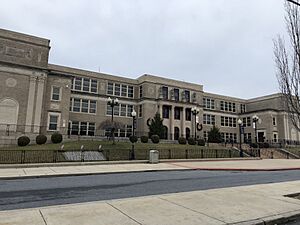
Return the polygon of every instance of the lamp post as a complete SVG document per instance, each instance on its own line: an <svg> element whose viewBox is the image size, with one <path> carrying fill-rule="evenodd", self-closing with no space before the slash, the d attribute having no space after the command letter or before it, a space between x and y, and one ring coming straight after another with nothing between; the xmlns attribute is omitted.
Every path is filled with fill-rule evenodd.
<svg viewBox="0 0 300 225"><path fill-rule="evenodd" d="M136 112L133 108L133 110L131 114L133 120L132 127L132 136L135 136L136 120ZM131 160L134 160L135 159L134 146L134 142L132 142L132 147L131 156Z"/></svg>
<svg viewBox="0 0 300 225"><path fill-rule="evenodd" d="M191 111L193 112L191 113L195 116L194 131L194 138L196 141L196 137L197 125L197 120L196 122L197 113L198 115L200 110L196 107L193 107Z"/></svg>
<svg viewBox="0 0 300 225"><path fill-rule="evenodd" d="M240 153L240 157L243 157L242 142L241 138L242 136L242 123L243 123L241 119L237 119L239 120L237 121L239 126L239 145Z"/></svg>
<svg viewBox="0 0 300 225"><path fill-rule="evenodd" d="M111 120L112 124L111 133L111 137L113 141L113 144L115 144L115 130L113 118L114 114L114 107L119 105L119 103L118 98L114 99L111 99L109 96L107 100L108 101L108 105L110 105L112 109L112 115Z"/></svg>
<svg viewBox="0 0 300 225"><path fill-rule="evenodd" d="M257 144L258 143L257 136L257 123L259 119L260 118L256 115L255 114L252 118L253 124L253 126L255 130L255 143Z"/></svg>

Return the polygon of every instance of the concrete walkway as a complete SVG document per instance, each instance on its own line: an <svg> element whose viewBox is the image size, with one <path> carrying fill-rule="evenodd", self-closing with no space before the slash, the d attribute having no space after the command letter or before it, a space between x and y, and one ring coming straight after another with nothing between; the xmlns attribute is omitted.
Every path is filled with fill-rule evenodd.
<svg viewBox="0 0 300 225"><path fill-rule="evenodd" d="M16 168L8 167L10 168L0 168L0 179L12 179L36 177L55 176L84 175L93 174L112 173L135 172L156 171L179 170L228 170L251 171L263 171L286 170L300 170L300 159L267 159L265 160L220 160L216 161L212 160L208 161L203 160L185 161L181 160L177 161L165 161L158 164L141 163L137 162L133 163L128 163L124 162L120 163L112 162L111 164L103 163L94 164L86 165L88 164L76 165L60 166L57 164L53 166L47 166L46 164L27 167L24 165L16 166Z"/></svg>
<svg viewBox="0 0 300 225"><path fill-rule="evenodd" d="M84 203L31 209L22 210L0 211L0 225L93 225L136 225L140 224L147 225L199 225L222 224L273 224L277 223L282 224L290 217L300 217L300 200L288 197L284 197L284 195L300 192L300 181L289 182L217 189L161 195L116 200Z"/></svg>

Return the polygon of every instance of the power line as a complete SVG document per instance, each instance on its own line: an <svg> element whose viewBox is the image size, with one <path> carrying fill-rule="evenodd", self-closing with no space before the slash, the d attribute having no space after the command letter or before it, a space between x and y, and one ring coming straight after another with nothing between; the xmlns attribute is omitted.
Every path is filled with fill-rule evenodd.
<svg viewBox="0 0 300 225"><path fill-rule="evenodd" d="M300 6L300 3L297 2L293 0L287 0L287 1L297 5L298 6Z"/></svg>

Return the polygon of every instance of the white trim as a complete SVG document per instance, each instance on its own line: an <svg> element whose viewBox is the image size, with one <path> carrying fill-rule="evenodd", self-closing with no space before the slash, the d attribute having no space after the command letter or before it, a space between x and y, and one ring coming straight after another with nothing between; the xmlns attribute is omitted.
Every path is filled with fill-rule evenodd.
<svg viewBox="0 0 300 225"><path fill-rule="evenodd" d="M60 123L61 117L61 113L53 112L48 112L48 116L47 127L47 131L59 131L60 129ZM55 130L51 130L49 129L50 121L50 116L58 116L57 123L57 129Z"/></svg>
<svg viewBox="0 0 300 225"><path fill-rule="evenodd" d="M51 85L51 94L50 99L51 101L60 102L62 98L62 87L55 85ZM53 99L53 90L54 86L55 88L59 88L59 99L57 100Z"/></svg>

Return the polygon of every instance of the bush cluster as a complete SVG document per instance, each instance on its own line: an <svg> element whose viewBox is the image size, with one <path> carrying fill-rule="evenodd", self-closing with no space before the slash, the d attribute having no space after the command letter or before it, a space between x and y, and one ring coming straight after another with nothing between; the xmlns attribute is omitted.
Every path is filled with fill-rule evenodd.
<svg viewBox="0 0 300 225"><path fill-rule="evenodd" d="M25 136L22 136L18 138L17 142L18 146L27 146L30 142L30 141L29 137Z"/></svg>
<svg viewBox="0 0 300 225"><path fill-rule="evenodd" d="M51 139L52 143L56 144L57 143L61 143L63 139L62 134L61 134L57 132L56 132L52 134Z"/></svg>
<svg viewBox="0 0 300 225"><path fill-rule="evenodd" d="M196 140L194 138L190 137L189 139L188 137L188 144L191 145L196 145Z"/></svg>
<svg viewBox="0 0 300 225"><path fill-rule="evenodd" d="M141 136L140 138L142 143L148 143L148 136Z"/></svg>
<svg viewBox="0 0 300 225"><path fill-rule="evenodd" d="M182 137L179 137L178 139L178 143L181 144L185 145L187 143L186 138Z"/></svg>
<svg viewBox="0 0 300 225"><path fill-rule="evenodd" d="M158 135L152 135L151 137L151 141L156 144L159 143L160 140Z"/></svg>
<svg viewBox="0 0 300 225"><path fill-rule="evenodd" d="M131 135L129 138L130 142L132 143L136 143L138 141L138 137L136 136Z"/></svg>
<svg viewBox="0 0 300 225"><path fill-rule="evenodd" d="M45 135L41 134L37 136L36 139L36 143L39 145L45 144L47 140L47 137Z"/></svg>

